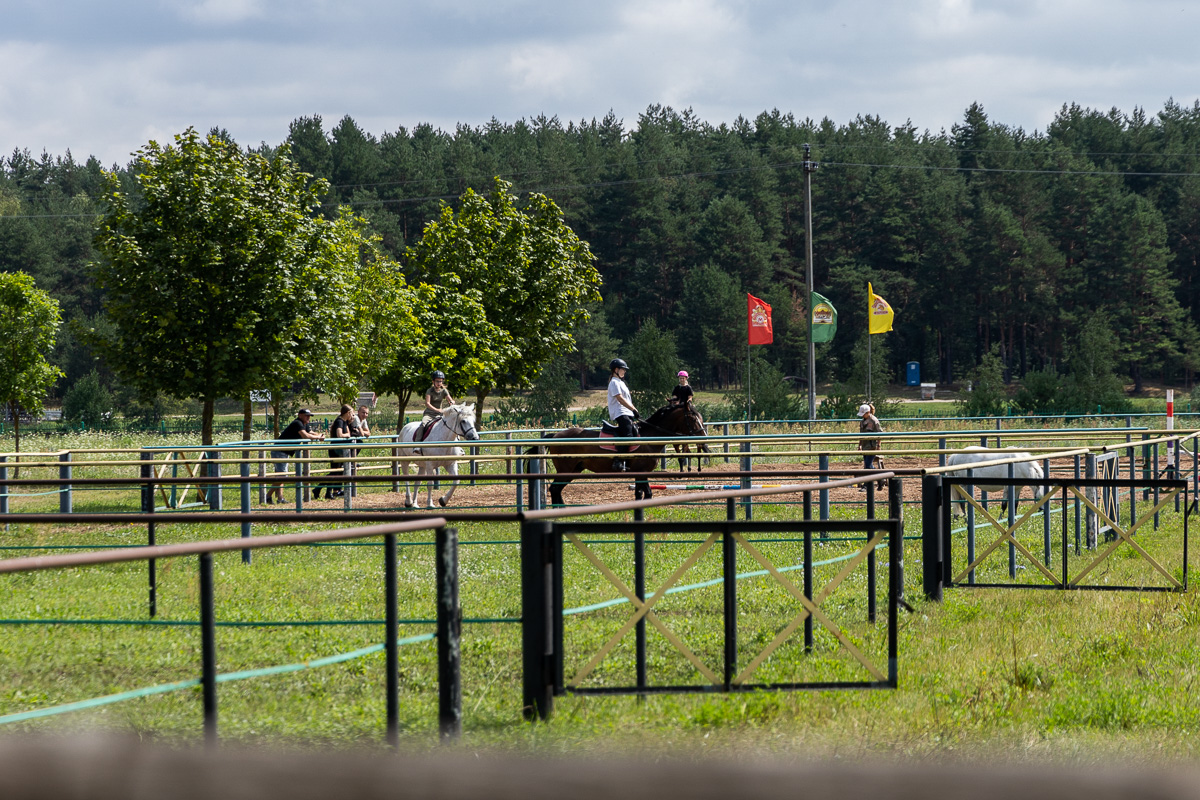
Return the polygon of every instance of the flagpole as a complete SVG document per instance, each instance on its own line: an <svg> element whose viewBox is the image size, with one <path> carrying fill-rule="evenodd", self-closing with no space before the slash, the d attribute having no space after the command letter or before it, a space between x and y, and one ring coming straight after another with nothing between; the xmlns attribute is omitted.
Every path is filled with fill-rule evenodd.
<svg viewBox="0 0 1200 800"><path fill-rule="evenodd" d="M866 381L866 401L870 404L872 393L872 389L871 378L872 374L871 353L871 334L869 329L868 331L868 355Z"/></svg>
<svg viewBox="0 0 1200 800"><path fill-rule="evenodd" d="M816 411L815 392L815 344L813 340L813 295L814 291L812 225L811 175L818 168L818 164L810 160L810 145L806 143L803 147L804 151L804 160L802 164L804 171L806 251L805 255L808 317L808 372L807 376L808 390L808 421L815 420Z"/></svg>
<svg viewBox="0 0 1200 800"><path fill-rule="evenodd" d="M749 341L749 334L748 332L747 355L747 378L746 382L747 390L747 422L749 422L751 418L751 365L750 363L751 353Z"/></svg>

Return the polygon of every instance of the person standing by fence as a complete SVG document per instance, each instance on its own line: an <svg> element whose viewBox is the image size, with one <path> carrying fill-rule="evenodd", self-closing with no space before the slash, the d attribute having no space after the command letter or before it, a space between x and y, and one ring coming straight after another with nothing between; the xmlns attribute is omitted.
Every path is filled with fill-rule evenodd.
<svg viewBox="0 0 1200 800"><path fill-rule="evenodd" d="M861 433L882 433L882 428L880 422L875 414L875 407L869 403L863 403L858 409L857 414L860 418L859 429ZM883 461L873 452L864 452L864 469L869 470L883 468ZM860 440L858 447L860 451L876 451L880 449L881 443L880 438L865 438ZM858 486L861 491L866 491L866 484Z"/></svg>
<svg viewBox="0 0 1200 800"><path fill-rule="evenodd" d="M339 460L347 458L352 451L348 449L338 448L331 448L329 452L330 462L330 470L326 480L317 486L313 492L314 499L319 499L322 488L326 489L327 500L344 495L345 487L341 482L335 482L335 478L344 473L345 462ZM332 422L328 437L331 443L336 440L345 443L352 443L355 438L350 421L354 414L352 407L345 404L341 406L339 416Z"/></svg>
<svg viewBox="0 0 1200 800"><path fill-rule="evenodd" d="M284 442L310 440L320 440L324 438L323 434L311 432L309 425L313 413L308 408L302 408L297 412L297 416L280 435L278 442ZM293 459L297 453L293 450L271 449L271 458L278 459L274 465L274 472L288 474L288 463L285 459ZM282 484L273 484L268 491L266 498L267 504L280 503L284 502Z"/></svg>

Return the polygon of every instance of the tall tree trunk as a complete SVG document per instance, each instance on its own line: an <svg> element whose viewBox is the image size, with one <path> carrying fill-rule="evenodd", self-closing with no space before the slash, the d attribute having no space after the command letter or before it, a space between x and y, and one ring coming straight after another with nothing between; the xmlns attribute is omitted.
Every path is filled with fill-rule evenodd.
<svg viewBox="0 0 1200 800"><path fill-rule="evenodd" d="M482 420L483 416L484 402L489 394L488 390L477 386L476 391L477 414L478 418Z"/></svg>
<svg viewBox="0 0 1200 800"><path fill-rule="evenodd" d="M202 445L209 445L213 444L213 425L215 406L215 400L212 398L205 398L203 402L202 423Z"/></svg>

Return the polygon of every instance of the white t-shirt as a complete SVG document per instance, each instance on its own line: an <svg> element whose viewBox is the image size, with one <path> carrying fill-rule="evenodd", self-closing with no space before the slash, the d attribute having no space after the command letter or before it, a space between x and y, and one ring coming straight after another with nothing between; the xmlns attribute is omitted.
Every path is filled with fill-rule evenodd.
<svg viewBox="0 0 1200 800"><path fill-rule="evenodd" d="M633 412L625 406L618 402L617 397L622 397L632 405L631 395L625 382L620 378L614 375L610 380L608 386L607 403L610 419L615 420L622 416L633 416Z"/></svg>

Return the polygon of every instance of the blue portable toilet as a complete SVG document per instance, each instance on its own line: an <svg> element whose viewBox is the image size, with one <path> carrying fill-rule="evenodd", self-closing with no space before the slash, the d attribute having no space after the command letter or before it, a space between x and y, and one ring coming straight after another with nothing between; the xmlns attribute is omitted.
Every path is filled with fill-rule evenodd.
<svg viewBox="0 0 1200 800"><path fill-rule="evenodd" d="M915 387L920 385L920 366L919 362L913 361L907 362L907 386Z"/></svg>

